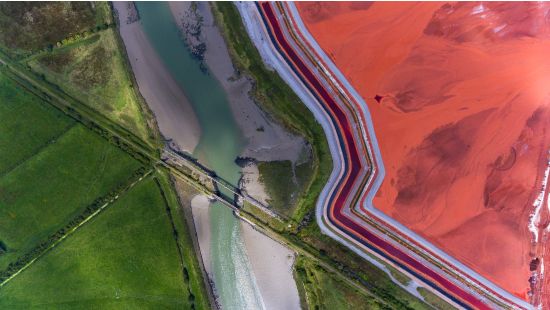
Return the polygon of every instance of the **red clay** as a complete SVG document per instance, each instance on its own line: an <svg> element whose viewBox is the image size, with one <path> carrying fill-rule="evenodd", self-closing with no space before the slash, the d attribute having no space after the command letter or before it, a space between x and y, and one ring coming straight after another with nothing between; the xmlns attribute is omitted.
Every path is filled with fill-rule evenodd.
<svg viewBox="0 0 550 310"><path fill-rule="evenodd" d="M550 16L548 3L456 3L376 3L370 4L297 2L304 23L320 45L363 97L369 106L386 171L386 177L374 201L374 205L508 291L528 300L530 270L529 264L536 254L544 251L531 246L533 238L528 229L529 216L533 211L533 202L539 193L550 147L550 140L546 133L550 128Z"/></svg>

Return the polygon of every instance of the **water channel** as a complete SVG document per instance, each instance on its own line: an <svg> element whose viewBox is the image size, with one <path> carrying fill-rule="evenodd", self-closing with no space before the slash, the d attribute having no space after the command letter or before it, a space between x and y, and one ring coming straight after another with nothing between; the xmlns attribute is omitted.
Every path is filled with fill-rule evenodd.
<svg viewBox="0 0 550 310"><path fill-rule="evenodd" d="M202 132L199 143L193 155L221 176L235 185L238 181L240 169L234 162L246 143L234 119L226 95L219 82L212 76L202 71L198 61L192 57L181 37L167 3L163 2L136 2L144 32L159 56L190 101L198 119ZM211 224L211 240L210 251L213 275L220 302L224 309L259 309L263 307L261 297L253 276L242 239L238 220L233 215L229 209L215 202L211 208L210 216Z"/></svg>

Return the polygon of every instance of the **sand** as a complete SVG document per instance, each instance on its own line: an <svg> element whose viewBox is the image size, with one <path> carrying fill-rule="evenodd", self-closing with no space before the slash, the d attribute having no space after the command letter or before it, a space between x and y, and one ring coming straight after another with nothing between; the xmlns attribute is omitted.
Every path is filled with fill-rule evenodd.
<svg viewBox="0 0 550 310"><path fill-rule="evenodd" d="M295 281L293 277L293 266L295 258L295 253L289 249L260 232L247 222L242 221L241 226L242 234L249 259L266 308L270 310L283 310L300 309L300 301Z"/></svg>
<svg viewBox="0 0 550 310"><path fill-rule="evenodd" d="M155 115L161 133L168 140L172 140L181 151L192 153L198 143L201 133L199 124L192 107L185 95L171 75L151 45L136 18L135 6L130 2L113 2L113 6L118 13L120 25L120 31L140 92Z"/></svg>
<svg viewBox="0 0 550 310"><path fill-rule="evenodd" d="M209 278L212 278L212 267L210 257L210 245L211 235L209 210L210 202L207 196L201 195L197 195L192 198L191 203L191 207L193 216L193 220L195 224L195 228L200 250L204 265L205 270L209 276Z"/></svg>
<svg viewBox="0 0 550 310"><path fill-rule="evenodd" d="M546 56L550 51L550 31L545 20L548 4L461 3L457 4L429 3L378 3L361 5L346 3L297 3L300 13L310 32L368 104L386 170L386 177L374 201L374 206L402 223L506 290L528 301L531 254L545 252L531 247L533 236L528 226L546 166L550 140L546 133L550 126L550 93L546 85L550 82L550 61ZM547 221L542 220L535 225L545 227Z"/></svg>
<svg viewBox="0 0 550 310"><path fill-rule="evenodd" d="M290 133L270 118L265 112L261 110L251 97L249 93L253 85L247 76L237 75L224 40L219 30L216 26L208 2L196 2L196 11L192 12L191 2L169 2L171 10L181 30L185 29L184 24L198 23L197 16L201 17L199 41L205 44L204 62L208 68L209 72L214 75L221 84L226 92L236 121L248 143L240 156L249 157L261 161L289 160L296 162L306 145L304 139ZM193 37L189 39L196 43L197 38Z"/></svg>
<svg viewBox="0 0 550 310"><path fill-rule="evenodd" d="M250 264L264 303L267 309L300 309L300 301L293 275L294 252L255 229L252 225L244 221L241 221L241 229L246 252ZM212 281L212 269L210 256L211 228L212 223L210 222L209 209L210 202L206 196L202 195L197 195L192 198L191 203L192 212L196 230L197 237L206 272Z"/></svg>

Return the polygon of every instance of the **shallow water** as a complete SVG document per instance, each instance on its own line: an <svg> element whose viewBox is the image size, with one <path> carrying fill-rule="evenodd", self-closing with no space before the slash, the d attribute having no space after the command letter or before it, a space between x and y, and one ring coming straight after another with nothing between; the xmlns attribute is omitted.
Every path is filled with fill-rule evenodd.
<svg viewBox="0 0 550 310"><path fill-rule="evenodd" d="M161 2L136 2L144 32L159 56L191 102L202 130L202 134L194 155L203 163L215 170L217 174L233 184L237 184L240 170L234 160L241 152L246 143L234 119L226 95L218 81L212 76L203 72L198 61L191 57L180 35L167 3ZM210 211L211 229L211 257L213 276L222 307L226 309L256 309L263 308L262 300L251 270L242 239L238 220L232 214L230 210L219 203L215 203Z"/></svg>

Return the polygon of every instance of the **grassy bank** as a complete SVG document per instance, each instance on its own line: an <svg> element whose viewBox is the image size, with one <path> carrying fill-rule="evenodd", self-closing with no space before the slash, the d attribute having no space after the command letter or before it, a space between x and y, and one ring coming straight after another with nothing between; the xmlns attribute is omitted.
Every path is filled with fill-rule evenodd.
<svg viewBox="0 0 550 310"><path fill-rule="evenodd" d="M311 113L287 84L281 79L277 73L269 70L265 67L259 53L247 35L238 12L231 2L224 3L213 3L213 12L223 34L234 63L241 73L253 77L254 83L252 94L261 107L289 130L304 137L312 147L311 177L307 182L303 182L303 194L297 202L295 209L291 217L296 222L300 222L308 212L313 210L318 196L329 176L332 168L332 163L327 141L322 128Z"/></svg>
<svg viewBox="0 0 550 310"><path fill-rule="evenodd" d="M327 271L313 261L302 256L297 258L295 265L295 276L297 281L297 285L301 288L302 298L306 300L308 309L324 309L328 310L333 309L391 309L390 307L374 297L366 294L359 290L342 281L338 276Z"/></svg>
<svg viewBox="0 0 550 310"><path fill-rule="evenodd" d="M110 15L105 13L109 5L105 2L41 2L37 3L25 2L2 2L0 6L0 29L6 29L0 33L0 47L8 52L11 56L22 57L41 50L51 49L59 42L71 39L105 27L110 23Z"/></svg>
<svg viewBox="0 0 550 310"><path fill-rule="evenodd" d="M147 178L133 188L116 202L39 260L0 290L0 308L33 307L48 307L57 309L124 308L156 309L161 308L202 309L203 307L196 304L197 299L189 296L189 289L183 270L174 238L172 225L166 213L166 204L160 189L152 178Z"/></svg>
<svg viewBox="0 0 550 310"><path fill-rule="evenodd" d="M151 138L148 130L147 123L143 114L137 91L125 66L123 55L119 49L114 28L108 28L88 38L79 41L68 46L44 53L32 59L28 63L32 69L52 84L59 85L64 92L84 102L94 109L122 125L146 141Z"/></svg>
<svg viewBox="0 0 550 310"><path fill-rule="evenodd" d="M187 224L184 212L185 204L180 202L174 188L175 186L170 179L167 173L163 171L158 171L157 178L158 185L163 193L166 203L166 211L171 218L171 222L173 230L173 235L177 244L179 253L183 268L185 282L188 286L188 296L189 300L193 299L193 303L196 309L209 309L208 293L198 259L199 254L195 251L191 235L196 232L191 231Z"/></svg>
<svg viewBox="0 0 550 310"><path fill-rule="evenodd" d="M264 185L269 196L269 206L273 208L277 213L287 218L292 217L297 205L304 196L311 178L313 161L308 161L294 166L291 161L271 161L269 162L258 162L257 164L260 175L260 181Z"/></svg>

